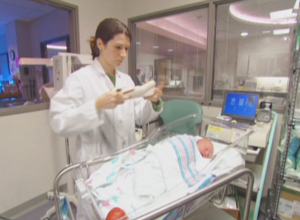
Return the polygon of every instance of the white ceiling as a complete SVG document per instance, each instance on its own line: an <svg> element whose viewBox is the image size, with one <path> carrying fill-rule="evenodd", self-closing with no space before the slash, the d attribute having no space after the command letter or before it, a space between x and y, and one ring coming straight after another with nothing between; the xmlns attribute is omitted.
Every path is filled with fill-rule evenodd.
<svg viewBox="0 0 300 220"><path fill-rule="evenodd" d="M47 4L42 4L36 1L26 0L0 0L0 36L4 35L6 31L6 25L16 20L29 21L27 22L32 21L40 17L52 12L52 11L58 9Z"/></svg>

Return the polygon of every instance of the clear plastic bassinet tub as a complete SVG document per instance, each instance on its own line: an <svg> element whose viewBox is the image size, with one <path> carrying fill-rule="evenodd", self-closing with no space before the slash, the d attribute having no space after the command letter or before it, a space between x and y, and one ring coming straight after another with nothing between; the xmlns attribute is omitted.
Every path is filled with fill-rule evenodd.
<svg viewBox="0 0 300 220"><path fill-rule="evenodd" d="M54 184L54 189L56 200L56 212L61 216L59 209L59 179L66 173L70 171L74 172L77 196L87 219L94 219L105 220L112 208L119 208L125 212L127 219L181 219L187 216L202 204L210 199L229 183L247 174L249 178L247 195L252 192L253 176L249 170L245 169L245 161L249 135L253 132L252 128L246 125L203 116L199 114L194 114L157 128L150 136L138 143L107 157L72 165L64 169L58 174ZM213 156L207 159L198 149L197 141L203 139L209 139L213 146ZM96 165L98 169L91 169Z"/></svg>

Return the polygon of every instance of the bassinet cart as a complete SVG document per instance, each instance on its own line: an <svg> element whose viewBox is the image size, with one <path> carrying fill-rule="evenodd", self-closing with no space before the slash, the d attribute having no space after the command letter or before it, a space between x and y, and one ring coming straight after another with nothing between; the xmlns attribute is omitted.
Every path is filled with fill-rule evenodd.
<svg viewBox="0 0 300 220"><path fill-rule="evenodd" d="M104 208L103 204L97 200L97 193L99 189L93 189L87 183L87 176L90 176L89 170L95 166L100 167L112 161L123 157L133 151L144 152L149 146L153 146L164 141L173 136L179 134L187 134L204 138L209 138L213 143L215 147L215 153L213 157L207 160L203 166L200 174L204 178L193 186L186 187L184 181L153 199L153 198L139 206L138 209L126 210L127 215L131 219L183 219L218 193L230 183L234 181L240 181L241 177L246 175L248 177L244 219L248 219L250 205L254 178L250 170L245 168L245 161L249 135L253 133L252 127L241 124L223 121L219 119L206 117L199 114L194 114L165 125L152 132L152 134L141 142L113 154L109 156L71 165L60 171L56 177L54 183L54 191L56 212L59 219L62 220L61 214L62 202L61 196L59 191L60 179L67 173L71 171L75 172L76 179L75 180L78 191L77 196L83 203L90 219L97 220L95 219L104 220L107 213L103 213ZM229 158L234 154L236 158ZM235 160L240 162L235 165ZM245 182L245 178L243 178L242 182ZM70 219L74 218L71 214Z"/></svg>

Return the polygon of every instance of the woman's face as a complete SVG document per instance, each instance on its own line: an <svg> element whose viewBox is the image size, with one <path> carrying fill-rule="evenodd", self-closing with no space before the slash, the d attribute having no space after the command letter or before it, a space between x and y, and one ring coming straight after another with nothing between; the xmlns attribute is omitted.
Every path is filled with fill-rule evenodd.
<svg viewBox="0 0 300 220"><path fill-rule="evenodd" d="M128 54L128 50L130 46L130 39L124 34L116 34L114 38L109 41L108 41L106 45L104 44L103 43L101 39L97 39L97 45L101 52L100 53L100 57L99 59L103 61L108 65L112 67L116 67L120 65L126 57Z"/></svg>

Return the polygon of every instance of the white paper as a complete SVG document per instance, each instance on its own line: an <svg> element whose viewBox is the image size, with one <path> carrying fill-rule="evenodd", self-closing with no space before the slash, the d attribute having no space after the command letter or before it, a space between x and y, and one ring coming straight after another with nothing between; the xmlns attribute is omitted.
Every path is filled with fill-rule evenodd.
<svg viewBox="0 0 300 220"><path fill-rule="evenodd" d="M300 216L300 202L296 201L293 201L293 214L299 216Z"/></svg>
<svg viewBox="0 0 300 220"><path fill-rule="evenodd" d="M288 200L281 198L279 203L278 212L280 214L289 218L292 218L293 213L293 209L294 203Z"/></svg>

